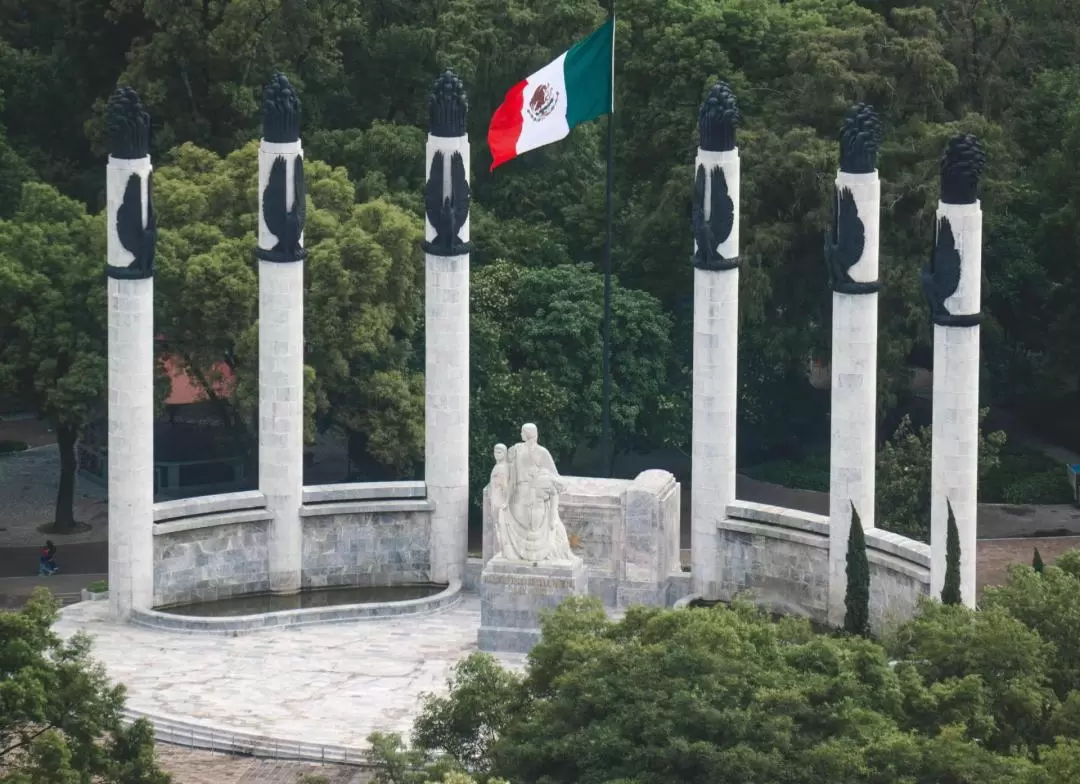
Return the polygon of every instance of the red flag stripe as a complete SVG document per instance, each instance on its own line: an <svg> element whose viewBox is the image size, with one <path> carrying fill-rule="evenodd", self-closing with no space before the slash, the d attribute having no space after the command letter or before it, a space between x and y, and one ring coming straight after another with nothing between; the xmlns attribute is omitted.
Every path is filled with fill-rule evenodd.
<svg viewBox="0 0 1080 784"><path fill-rule="evenodd" d="M490 171L505 162L517 156L517 143L523 128L524 93L528 80L527 79L518 83L508 91L503 102L494 113L489 126L488 141L493 160Z"/></svg>

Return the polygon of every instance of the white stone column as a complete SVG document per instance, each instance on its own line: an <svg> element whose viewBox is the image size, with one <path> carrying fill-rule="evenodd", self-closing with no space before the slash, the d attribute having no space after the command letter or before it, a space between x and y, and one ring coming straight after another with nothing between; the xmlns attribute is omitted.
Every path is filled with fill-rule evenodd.
<svg viewBox="0 0 1080 784"><path fill-rule="evenodd" d="M975 137L962 135L950 140L942 164L942 197L938 207L934 255L923 277L934 322L934 347L931 494L931 595L939 599L945 582L948 508L951 504L959 535L961 599L966 606L975 607L976 589L978 450L982 220L982 210L975 194L986 158Z"/></svg>
<svg viewBox="0 0 1080 784"><path fill-rule="evenodd" d="M738 327L740 158L735 142L735 129L740 119L734 96L724 82L713 87L699 114L700 145L695 163L694 282L691 521L692 592L708 597L718 596L718 525L726 516L726 508L736 497L736 450Z"/></svg>
<svg viewBox="0 0 1080 784"><path fill-rule="evenodd" d="M299 512L303 486L304 312L303 216L305 195L302 146L299 137L300 104L294 90L283 75L275 74L264 90L263 135L259 152L258 176L260 208L258 232L259 302L259 488L267 500L267 507L272 516L269 541L270 590L277 593L295 593L301 588L302 546L302 526Z"/></svg>
<svg viewBox="0 0 1080 784"><path fill-rule="evenodd" d="M109 598L112 615L119 620L127 620L133 610L148 610L153 602L154 392L153 255L156 236L152 204L151 161L148 152L149 119L135 93L127 87L117 91L109 101L108 116L110 154L107 167L108 407Z"/></svg>
<svg viewBox="0 0 1080 784"><path fill-rule="evenodd" d="M844 625L847 579L847 553L853 506L865 531L875 526L876 400L880 210L880 182L875 166L881 136L880 123L872 108L859 103L846 114L841 135L841 165L835 181L834 224L826 244L827 265L833 296L831 371L831 391L829 591L828 617L831 625Z"/></svg>
<svg viewBox="0 0 1080 784"><path fill-rule="evenodd" d="M435 504L431 520L431 579L439 584L463 579L467 555L469 499L469 435L470 355L469 292L470 269L469 198L470 147L466 131L467 101L461 82L449 71L439 76L429 100L431 123L426 148L425 170L428 174L425 231L425 477L427 496Z"/></svg>

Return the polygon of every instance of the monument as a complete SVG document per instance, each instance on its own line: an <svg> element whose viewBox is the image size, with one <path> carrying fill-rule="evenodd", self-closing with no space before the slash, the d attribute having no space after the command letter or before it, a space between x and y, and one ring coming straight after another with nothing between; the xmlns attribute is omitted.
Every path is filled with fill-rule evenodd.
<svg viewBox="0 0 1080 784"><path fill-rule="evenodd" d="M880 181L875 163L882 140L882 125L873 107L862 103L852 106L846 114L840 136L840 166L835 180L833 224L825 239L825 258L832 298L830 498L829 521L829 622L837 627L844 623L848 543L853 509L857 511L864 530L875 528L875 476L876 466L878 298L879 285Z"/></svg>
<svg viewBox="0 0 1080 784"><path fill-rule="evenodd" d="M987 156L978 140L973 135L961 134L949 140L941 161L941 189L931 258L922 275L923 289L929 304L934 334L931 494L931 596L940 597L945 578L948 507L953 509L960 539L961 596L965 605L974 608L976 595L976 565L981 293L982 271L982 214L978 191Z"/></svg>
<svg viewBox="0 0 1080 784"><path fill-rule="evenodd" d="M725 516L727 506L736 499L736 427L738 396L738 360L740 160L735 134L742 117L730 85L721 81L712 87L699 112L699 146L696 162L692 228L694 237L694 287L691 514L692 528L693 591L711 597L717 594L718 522Z"/></svg>
<svg viewBox="0 0 1080 784"><path fill-rule="evenodd" d="M301 586L303 531L299 512L303 494L304 314L304 259L303 236L306 208L303 152L300 137L300 100L285 76L275 72L265 86L262 111L263 131L258 160L259 203L258 244L255 254L258 260L259 290L259 485L273 519L270 529L269 552L271 591L285 594L298 592Z"/></svg>
<svg viewBox="0 0 1080 784"><path fill-rule="evenodd" d="M126 621L133 609L149 609L153 594L153 470L154 364L153 281L156 232L149 139L150 119L134 89L120 87L108 102L107 229L108 340L108 430L109 576L111 609L115 618Z"/></svg>
<svg viewBox="0 0 1080 784"><path fill-rule="evenodd" d="M500 443L494 447L496 464L491 475L491 501L496 533L496 553L484 567L480 581L481 615L478 643L481 650L526 653L540 639L540 611L556 606L569 597L583 595L588 591L584 561L572 552L567 532L559 514L559 493L566 488L549 451L539 443L537 425L528 422L521 428L521 442L508 449Z"/></svg>

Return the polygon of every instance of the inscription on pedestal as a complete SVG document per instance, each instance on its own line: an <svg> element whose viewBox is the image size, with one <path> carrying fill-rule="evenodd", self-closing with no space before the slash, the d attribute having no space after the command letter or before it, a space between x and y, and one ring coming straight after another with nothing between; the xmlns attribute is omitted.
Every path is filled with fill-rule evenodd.
<svg viewBox="0 0 1080 784"><path fill-rule="evenodd" d="M478 647L483 651L526 653L540 640L540 614L544 609L556 607L569 597L586 595L587 579L585 567L581 561L532 563L507 559L501 555L495 555L483 569L480 586L481 604L481 625L478 635Z"/></svg>

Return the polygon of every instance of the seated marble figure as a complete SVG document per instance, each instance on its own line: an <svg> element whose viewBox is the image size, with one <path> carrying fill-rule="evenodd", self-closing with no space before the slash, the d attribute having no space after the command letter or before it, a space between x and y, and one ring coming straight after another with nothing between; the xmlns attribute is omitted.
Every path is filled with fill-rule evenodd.
<svg viewBox="0 0 1080 784"><path fill-rule="evenodd" d="M497 553L509 560L537 563L544 562L577 563L581 559L572 552L567 531L559 515L559 494L565 487L549 451L538 443L538 432L535 424L527 423L521 429L521 442L508 449L502 444L497 444L494 449L496 464L491 474L491 506L495 523Z"/></svg>

